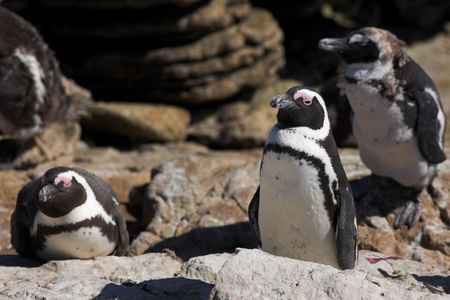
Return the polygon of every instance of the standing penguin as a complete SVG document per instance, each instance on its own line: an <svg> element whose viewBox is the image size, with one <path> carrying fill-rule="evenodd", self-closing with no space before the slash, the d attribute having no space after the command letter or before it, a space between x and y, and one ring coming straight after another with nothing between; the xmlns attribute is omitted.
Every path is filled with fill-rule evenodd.
<svg viewBox="0 0 450 300"><path fill-rule="evenodd" d="M388 31L376 28L365 28L351 33L347 38L323 38L318 45L320 49L339 53L344 62L338 83L341 90L347 97L354 113L352 120L353 132L357 140L361 158L364 163L372 172L366 188L357 199L361 206L365 206L369 203L377 203L385 214L392 212L396 215L394 229L406 225L410 228L416 224L420 218L421 200L421 192L426 187L430 187L437 173L437 165L446 159L443 145L446 120L437 90L434 84L424 71L406 53L406 44Z"/></svg>
<svg viewBox="0 0 450 300"><path fill-rule="evenodd" d="M129 238L125 221L120 209L116 193L109 185L95 175L78 168L56 167L49 170L41 177L25 185L19 192L15 210L11 218L11 243L19 254L28 257L38 257L44 260L79 258L84 259L108 255L114 253L119 256L126 254L128 248Z"/></svg>
<svg viewBox="0 0 450 300"><path fill-rule="evenodd" d="M260 172L260 184L249 206L248 214L252 230L260 247L265 251L277 255L325 264L342 269L353 269L357 260L357 244L358 234L352 192L342 165L331 130L326 108L322 97L315 91L307 87L296 86L288 90L286 94L276 96L271 100L270 105L279 109L277 116L278 122L271 131L264 149Z"/></svg>

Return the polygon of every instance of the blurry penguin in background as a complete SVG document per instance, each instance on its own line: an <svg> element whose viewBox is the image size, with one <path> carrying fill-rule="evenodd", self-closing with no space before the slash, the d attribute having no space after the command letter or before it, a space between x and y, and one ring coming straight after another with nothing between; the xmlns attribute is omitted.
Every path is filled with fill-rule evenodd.
<svg viewBox="0 0 450 300"><path fill-rule="evenodd" d="M31 139L42 133L47 126L53 122L65 120L76 117L70 115L71 101L65 93L61 80L62 76L58 63L53 53L33 26L23 19L7 9L0 7L0 135L0 168L13 168L15 163L13 159L32 143Z"/></svg>

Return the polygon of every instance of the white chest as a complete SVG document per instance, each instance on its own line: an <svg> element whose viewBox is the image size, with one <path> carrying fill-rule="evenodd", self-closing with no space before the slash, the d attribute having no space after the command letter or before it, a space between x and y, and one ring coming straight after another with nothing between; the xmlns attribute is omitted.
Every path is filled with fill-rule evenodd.
<svg viewBox="0 0 450 300"><path fill-rule="evenodd" d="M83 227L75 231L65 232L49 236L45 243L46 246L44 250L37 253L39 257L43 258L44 260L77 258L82 259L88 259L97 256L105 256L111 254L114 250L116 246L115 244L110 242L106 236L102 233L98 227Z"/></svg>
<svg viewBox="0 0 450 300"><path fill-rule="evenodd" d="M403 185L408 186L414 186L423 184L430 172L428 163L423 158L418 147L417 139L414 134L413 129L405 125L403 114L397 102L390 101L381 96L375 88L367 85L347 84L345 89L348 100L354 112L354 116L352 120L353 132L358 142L361 158L366 165L377 175L391 177Z"/></svg>
<svg viewBox="0 0 450 300"><path fill-rule="evenodd" d="M309 161L295 158L285 153L266 152L261 169L260 187L259 223L263 250L273 254L283 256L326 264L338 267L335 249L335 234L325 206L325 197L319 182L320 175L318 169Z"/></svg>

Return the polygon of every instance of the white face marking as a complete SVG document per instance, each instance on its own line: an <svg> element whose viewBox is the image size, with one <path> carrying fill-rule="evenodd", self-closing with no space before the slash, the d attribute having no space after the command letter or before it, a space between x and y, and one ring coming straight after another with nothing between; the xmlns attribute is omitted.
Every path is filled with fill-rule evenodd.
<svg viewBox="0 0 450 300"><path fill-rule="evenodd" d="M40 64L37 60L35 56L31 54L20 48L16 48L13 54L16 57L25 65L32 76L35 90L35 94L37 99L40 104L44 104L44 98L46 91L45 85L43 84L42 80L45 76ZM37 111L36 107L35 108Z"/></svg>
<svg viewBox="0 0 450 300"><path fill-rule="evenodd" d="M84 227L76 231L70 232L62 232L62 233L49 236L46 241L46 247L44 251L39 251L38 256L45 260L78 258L83 259L88 259L97 256L105 256L111 254L114 250L116 246L107 239L107 237L102 234L99 228L95 227L90 228Z"/></svg>
<svg viewBox="0 0 450 300"><path fill-rule="evenodd" d="M286 154L266 152L261 170L260 187L259 222L262 243L262 250L277 255L326 264L339 268L336 255L334 231L331 225L324 203L324 196L319 184L317 170L306 161L300 161Z"/></svg>
<svg viewBox="0 0 450 300"><path fill-rule="evenodd" d="M39 211L37 213L31 230L34 235L37 230L38 225L42 224L50 226L55 226L67 224L71 224L79 222L100 215L104 219L106 223L115 224L113 218L109 215L106 212L97 200L96 201L95 195L90 187L84 178L80 175L74 171L68 171L58 175L57 178L65 178L71 181L73 177L74 179L85 188L87 196L86 202L82 205L75 208L71 212L64 216L56 218L49 217Z"/></svg>
<svg viewBox="0 0 450 300"><path fill-rule="evenodd" d="M365 35L359 34L354 34L349 40L349 44L358 43L368 43L369 41L369 40Z"/></svg>

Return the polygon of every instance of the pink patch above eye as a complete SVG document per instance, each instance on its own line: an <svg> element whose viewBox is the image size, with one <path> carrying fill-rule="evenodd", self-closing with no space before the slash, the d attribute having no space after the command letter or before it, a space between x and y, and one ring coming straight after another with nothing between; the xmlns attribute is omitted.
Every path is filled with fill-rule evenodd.
<svg viewBox="0 0 450 300"><path fill-rule="evenodd" d="M64 187L69 187L71 184L71 179L68 178L63 176L57 176L59 177L55 178L55 185L60 184L58 183L63 182Z"/></svg>
<svg viewBox="0 0 450 300"><path fill-rule="evenodd" d="M294 98L296 100L301 99L304 104L309 106L310 105L312 104L312 100L310 96L300 91L300 92L295 93Z"/></svg>

